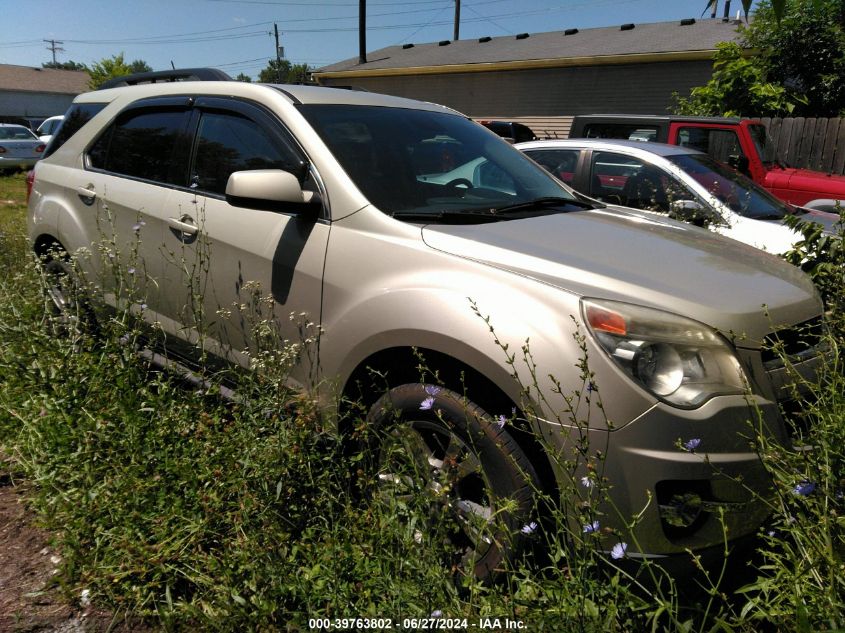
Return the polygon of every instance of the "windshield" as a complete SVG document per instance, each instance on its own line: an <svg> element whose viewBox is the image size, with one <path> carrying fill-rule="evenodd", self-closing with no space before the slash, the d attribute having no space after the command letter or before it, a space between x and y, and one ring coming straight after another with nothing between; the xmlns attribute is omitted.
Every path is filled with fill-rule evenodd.
<svg viewBox="0 0 845 633"><path fill-rule="evenodd" d="M779 219L790 213L790 207L749 179L705 154L679 154L665 157L671 162L678 166L706 189L709 193L736 213L742 216L755 219Z"/></svg>
<svg viewBox="0 0 845 633"><path fill-rule="evenodd" d="M447 113L388 107L312 104L299 106L302 112L364 195L383 212L414 221L424 221L429 214L433 220L446 214L455 222L456 215L475 216L484 211L494 215L497 210L538 200L562 199L562 203L577 202L575 196L518 151L477 124L461 116Z"/></svg>
<svg viewBox="0 0 845 633"><path fill-rule="evenodd" d="M777 153L777 148L772 138L769 136L765 126L758 124L756 125L749 125L748 128L751 138L764 165L768 168L777 162L781 162Z"/></svg>

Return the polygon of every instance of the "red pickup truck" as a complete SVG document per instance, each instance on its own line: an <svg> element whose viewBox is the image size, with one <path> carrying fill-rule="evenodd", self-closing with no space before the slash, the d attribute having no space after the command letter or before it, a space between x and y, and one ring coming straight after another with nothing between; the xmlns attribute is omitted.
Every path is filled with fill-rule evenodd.
<svg viewBox="0 0 845 633"><path fill-rule="evenodd" d="M779 160L774 146L763 124L759 120L747 119L674 116L624 115L579 115L574 118L570 133L570 138L612 138L660 142L694 148L708 153L718 160L731 165L783 200L797 206L834 212L838 201L845 207L845 176L789 167Z"/></svg>

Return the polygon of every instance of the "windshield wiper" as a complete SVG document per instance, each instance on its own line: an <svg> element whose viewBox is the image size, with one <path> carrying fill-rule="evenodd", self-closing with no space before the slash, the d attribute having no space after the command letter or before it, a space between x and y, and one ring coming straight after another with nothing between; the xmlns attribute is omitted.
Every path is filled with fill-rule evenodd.
<svg viewBox="0 0 845 633"><path fill-rule="evenodd" d="M394 218L413 222L455 224L474 224L489 223L529 217L543 213L545 209L552 213L560 213L570 211L574 208L580 210L597 208L595 204L577 199L554 197L545 197L529 201L500 207L477 208L477 207L428 213L413 211L396 211L390 215Z"/></svg>
<svg viewBox="0 0 845 633"><path fill-rule="evenodd" d="M509 214L521 211L540 210L544 208L551 208L556 212L571 211L565 207L574 207L580 210L587 210L597 208L595 204L582 200L572 198L552 197L544 197L529 201L490 209L489 212L496 215Z"/></svg>
<svg viewBox="0 0 845 633"><path fill-rule="evenodd" d="M431 223L452 224L476 224L489 223L508 220L510 218L499 216L489 210L467 209L468 210L442 211L435 213L430 213L410 211L398 211L390 214L392 218L413 222Z"/></svg>

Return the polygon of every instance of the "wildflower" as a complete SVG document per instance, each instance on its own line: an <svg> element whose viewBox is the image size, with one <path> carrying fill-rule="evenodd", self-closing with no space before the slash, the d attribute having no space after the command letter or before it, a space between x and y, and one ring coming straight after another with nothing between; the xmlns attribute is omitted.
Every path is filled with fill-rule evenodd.
<svg viewBox="0 0 845 633"><path fill-rule="evenodd" d="M131 267L127 269L127 273L131 275L134 275L136 271L137 270L133 267Z"/></svg>
<svg viewBox="0 0 845 633"><path fill-rule="evenodd" d="M618 560L625 557L628 545L624 542L620 542L613 546L610 554L612 559Z"/></svg>
<svg viewBox="0 0 845 633"><path fill-rule="evenodd" d="M148 306L146 303L142 303L140 306L141 311L142 310L146 310Z"/></svg>
<svg viewBox="0 0 845 633"><path fill-rule="evenodd" d="M700 446L701 442L701 438L693 438L682 444L683 448L689 452L694 453L696 449Z"/></svg>
<svg viewBox="0 0 845 633"><path fill-rule="evenodd" d="M421 410L431 410L435 401L433 397L429 396L424 399L421 404L419 408Z"/></svg>
<svg viewBox="0 0 845 633"><path fill-rule="evenodd" d="M588 476L586 475L580 479L581 484L586 488L592 488L594 484L593 480Z"/></svg>
<svg viewBox="0 0 845 633"><path fill-rule="evenodd" d="M495 421L495 425L500 429L504 428L505 425L507 421L507 418L503 415L498 415Z"/></svg>
<svg viewBox="0 0 845 633"><path fill-rule="evenodd" d="M593 533L598 531L600 527L600 524L598 520L596 520L591 523L585 524L583 527L583 533L588 534Z"/></svg>
<svg viewBox="0 0 845 633"><path fill-rule="evenodd" d="M587 393L591 393L598 390L597 386L594 381L590 381L587 386Z"/></svg>
<svg viewBox="0 0 845 633"><path fill-rule="evenodd" d="M133 224L132 230L137 233L138 233L143 226L145 226L146 223L142 220L143 221L140 221L134 225Z"/></svg>
<svg viewBox="0 0 845 633"><path fill-rule="evenodd" d="M91 602L90 595L90 590L86 588L81 591L80 598L80 604L82 607L86 607L90 606Z"/></svg>
<svg viewBox="0 0 845 633"><path fill-rule="evenodd" d="M521 528L521 532L524 534L532 534L538 527L537 523L532 521Z"/></svg>
<svg viewBox="0 0 845 633"><path fill-rule="evenodd" d="M437 386L433 385L426 385L425 388L425 392L431 396L435 396L441 392L441 388Z"/></svg>
<svg viewBox="0 0 845 633"><path fill-rule="evenodd" d="M438 618L442 617L442 611L438 609L435 609L430 615L430 617L434 618Z"/></svg>
<svg viewBox="0 0 845 633"><path fill-rule="evenodd" d="M814 492L816 485L815 483L805 480L797 484L793 489L793 494L803 496L807 496Z"/></svg>

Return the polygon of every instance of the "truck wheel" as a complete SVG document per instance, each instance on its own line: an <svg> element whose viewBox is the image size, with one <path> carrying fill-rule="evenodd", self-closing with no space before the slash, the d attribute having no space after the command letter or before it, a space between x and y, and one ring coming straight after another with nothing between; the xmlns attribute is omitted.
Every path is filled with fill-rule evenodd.
<svg viewBox="0 0 845 633"><path fill-rule="evenodd" d="M446 530L451 559L443 563L460 574L473 573L480 579L491 579L506 559L516 556L525 546L528 535L537 529L538 522L533 519L537 478L531 463L508 432L480 407L448 389L431 385L407 384L392 389L374 404L367 417L368 426L375 434L372 452L376 469L376 485L382 496L410 500L423 498L430 522L429 530Z"/></svg>

